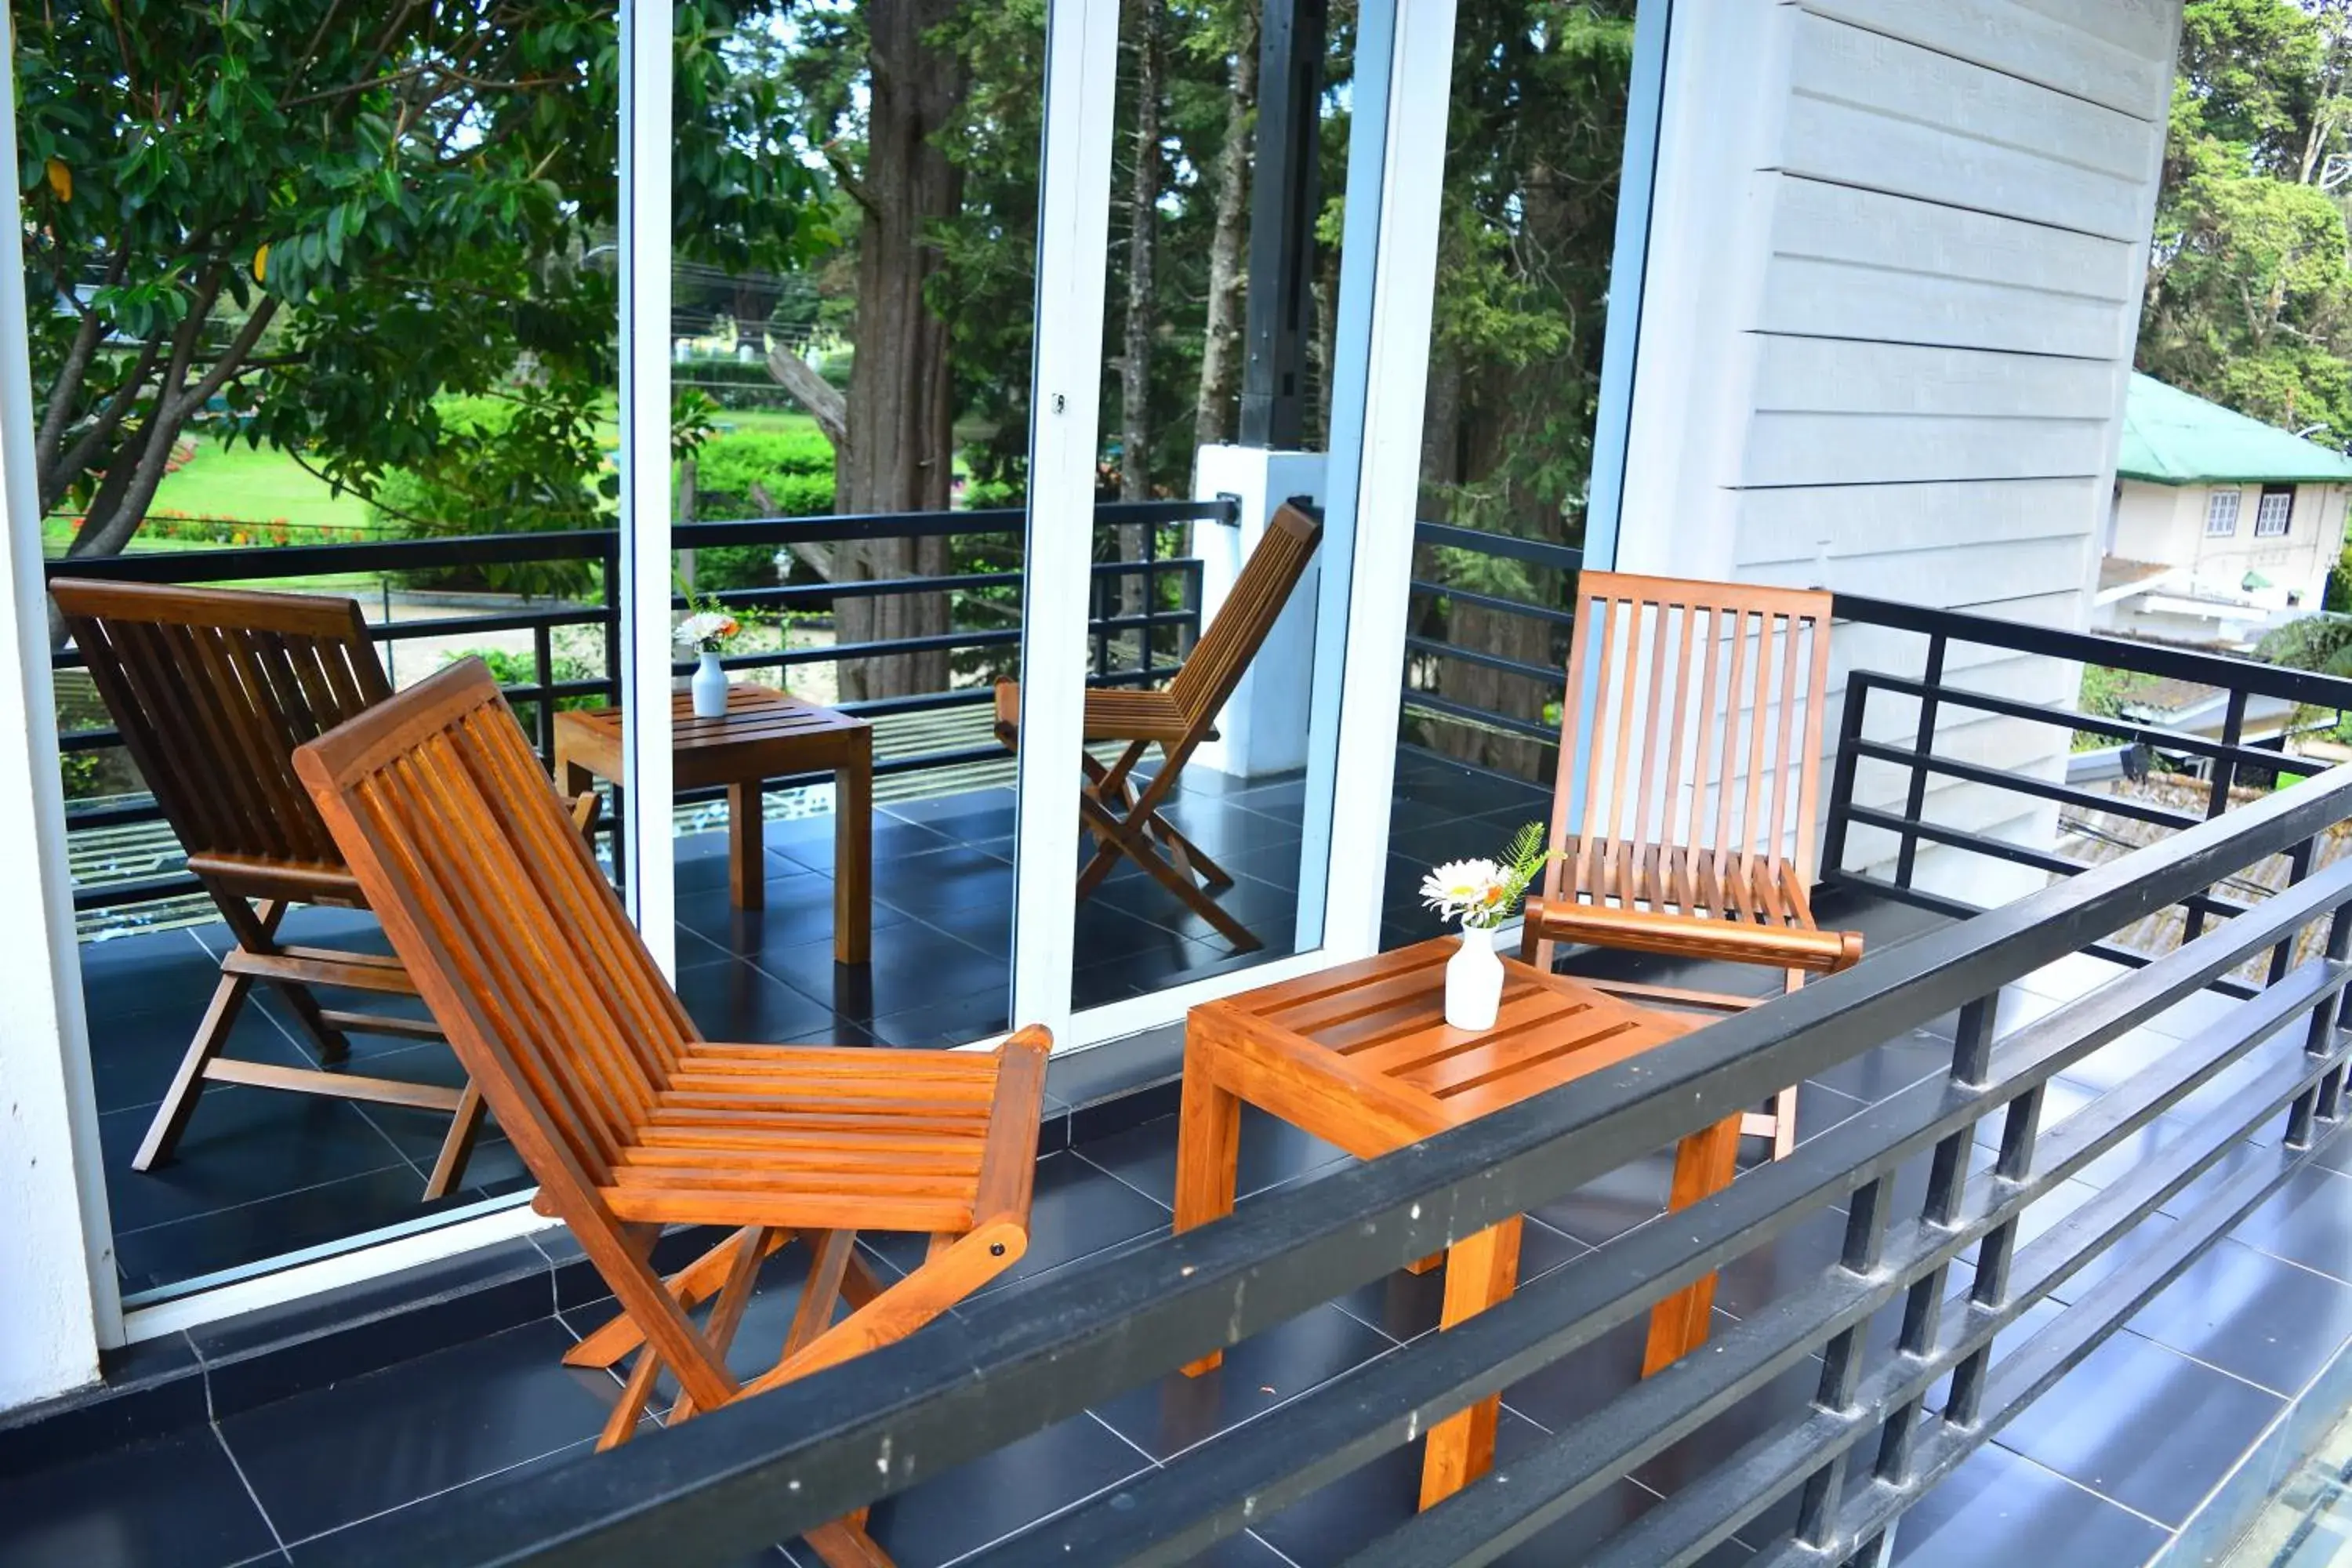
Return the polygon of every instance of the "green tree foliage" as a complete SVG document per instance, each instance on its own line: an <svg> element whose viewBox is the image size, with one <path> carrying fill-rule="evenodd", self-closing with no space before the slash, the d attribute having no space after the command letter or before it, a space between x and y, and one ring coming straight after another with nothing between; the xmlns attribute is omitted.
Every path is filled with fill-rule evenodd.
<svg viewBox="0 0 2352 1568"><path fill-rule="evenodd" d="M616 275L597 240L616 221L617 45L612 0L437 0L397 6L341 5L334 0L62 0L16 12L19 132L42 503L87 510L75 554L118 552L142 521L173 441L202 416L224 434L297 453L333 481L367 493L394 468L465 500L476 527L527 510L580 516L601 458L594 416L615 379ZM739 71L730 41L775 8L749 0L688 0L677 5L677 230L696 250L726 266L786 268L825 237L809 171L786 151L794 129L772 84ZM444 423L441 401L453 393L511 405L502 422ZM515 484L528 465L535 495L519 501Z"/></svg>
<svg viewBox="0 0 2352 1568"><path fill-rule="evenodd" d="M2352 8L2342 0L2188 0L2137 354L2139 368L2166 382L2287 429L2312 428L2315 438L2340 448L2352 441L2352 283L2344 202L2352 123Z"/></svg>

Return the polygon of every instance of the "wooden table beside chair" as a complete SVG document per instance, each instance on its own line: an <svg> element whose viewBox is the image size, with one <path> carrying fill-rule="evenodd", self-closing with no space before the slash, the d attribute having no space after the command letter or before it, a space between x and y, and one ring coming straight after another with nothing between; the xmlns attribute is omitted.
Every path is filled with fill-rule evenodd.
<svg viewBox="0 0 2352 1568"><path fill-rule="evenodd" d="M56 578L48 587L131 758L235 940L210 1003L131 1163L142 1173L170 1160L207 1082L226 1082L444 1112L452 1120L422 1195L429 1202L454 1189L481 1126L482 1100L476 1089L243 1060L225 1054L236 1021L257 982L276 989L329 1069L348 1059L347 1031L437 1040L441 1032L426 1020L338 1009L319 1000L314 986L413 997L417 989L398 959L377 953L279 943L277 933L289 910L303 903L365 910L370 905L292 771L291 748L386 700L391 689L356 602L343 598ZM579 805L574 819L584 829L594 806L593 795Z"/></svg>
<svg viewBox="0 0 2352 1568"><path fill-rule="evenodd" d="M1496 1027L1479 1034L1454 1029L1443 1021L1444 968L1458 940L1443 938L1193 1007L1188 1017L1181 1104L1174 1226L1180 1232L1229 1215L1234 1203L1241 1105L1246 1101L1362 1159L1377 1157L1678 1038L1706 1019L1640 1006L1508 959ZM1522 1222L1516 1218L1454 1244L1446 1253L1442 1326L1450 1327L1510 1296L1516 1284ZM1430 1429L1422 1481L1423 1507L1441 1500L1487 1470L1494 1452L1498 1395ZM1740 1121L1734 1115L1680 1142L1668 1203L1680 1209L1722 1189L1734 1178ZM1711 1275L1654 1308L1644 1361L1645 1376L1705 1342L1715 1284ZM1214 1353L1185 1369L1197 1376L1220 1364Z"/></svg>
<svg viewBox="0 0 2352 1568"><path fill-rule="evenodd" d="M564 1220L618 1300L621 1316L567 1354L570 1364L604 1366L638 1354L599 1446L625 1442L666 1370L680 1388L672 1421L769 1389L912 1333L1016 1262L1025 1252L1048 1036L1031 1027L991 1053L721 1045L701 1038L562 808L487 668L467 659L299 749L295 767L425 996L540 1185L536 1206ZM771 1370L740 1380L725 1361L764 1258L794 1238L810 1247L809 1279ZM858 1229L922 1232L931 1238L924 1263L884 1286L856 1258ZM730 1234L694 1264L664 1281L647 1260L662 1226L728 1226ZM832 1568L887 1564L858 1514L812 1531L808 1542ZM688 1313L709 1300L700 1326Z"/></svg>
<svg viewBox="0 0 2352 1568"><path fill-rule="evenodd" d="M871 956L872 734L868 722L770 688L738 681L729 687L729 712L722 718L696 717L689 694L673 694L672 724L675 788L685 790L724 785L729 793L730 902L738 910L758 910L765 905L763 784L768 778L831 771L835 780L835 958L840 963L866 963ZM618 783L625 768L622 710L610 706L559 712L554 725L557 775L567 794L588 789L596 776Z"/></svg>
<svg viewBox="0 0 2352 1568"><path fill-rule="evenodd" d="M1808 974L1842 971L1863 956L1862 933L1818 929L1810 903L1832 602L1829 594L1586 571L1580 576L1549 847L1559 854L1526 905L1522 958L1547 972L1561 942L1780 970L1784 989L1795 989ZM1618 994L1727 1011L1756 1005L1759 997L1593 980L1589 984ZM1744 1131L1770 1138L1777 1159L1795 1146L1797 1089L1780 1090L1767 1113L1751 1113Z"/></svg>

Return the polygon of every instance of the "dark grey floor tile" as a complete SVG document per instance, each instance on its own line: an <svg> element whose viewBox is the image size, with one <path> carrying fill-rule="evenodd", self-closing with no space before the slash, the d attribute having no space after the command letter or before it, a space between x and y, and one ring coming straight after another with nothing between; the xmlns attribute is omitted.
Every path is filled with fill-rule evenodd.
<svg viewBox="0 0 2352 1568"><path fill-rule="evenodd" d="M1346 1152L1251 1105L1242 1108L1240 1151L1235 1188L1237 1196L1247 1196L1347 1160ZM1165 1205L1172 1207L1179 1118L1164 1117L1109 1136L1079 1144L1077 1152Z"/></svg>
<svg viewBox="0 0 2352 1568"><path fill-rule="evenodd" d="M1539 1219L1587 1246L1598 1246L1664 1212L1670 1187L1674 1156L1671 1151L1660 1151L1619 1167L1590 1184L1530 1211Z"/></svg>
<svg viewBox="0 0 2352 1568"><path fill-rule="evenodd" d="M171 1161L145 1173L129 1168L152 1118L146 1109L120 1111L100 1118L101 1151L109 1178L110 1206L118 1235L197 1215L405 1163L399 1151L349 1100L216 1083L200 1096Z"/></svg>
<svg viewBox="0 0 2352 1568"><path fill-rule="evenodd" d="M1904 1515L1894 1534L1893 1561L1908 1568L1979 1568L1994 1563L2122 1565L2145 1563L2169 1539L2165 1530L2037 1464L1995 1445L1979 1449Z"/></svg>
<svg viewBox="0 0 2352 1568"><path fill-rule="evenodd" d="M1244 1422L1346 1371L1394 1349L1388 1338L1335 1307L1318 1307L1227 1350L1220 1368L1193 1379L1179 1370L1097 1406L1095 1414L1154 1458L1163 1460Z"/></svg>
<svg viewBox="0 0 2352 1568"><path fill-rule="evenodd" d="M559 1359L573 1341L554 1320L547 1319L233 1416L221 1423L222 1434L282 1537L290 1544L566 1447L593 1436L610 1411L618 1386L608 1373L566 1369Z"/></svg>
<svg viewBox="0 0 2352 1568"><path fill-rule="evenodd" d="M1294 847L1301 841L1301 830L1297 814L1265 815L1238 804L1244 797L1238 795L1221 798L1181 795L1163 809L1163 815L1185 836L1218 862L1251 850Z"/></svg>
<svg viewBox="0 0 2352 1568"><path fill-rule="evenodd" d="M405 1161L379 1171L315 1185L115 1236L116 1265L126 1292L141 1292L359 1235L382 1226L478 1200L478 1194L462 1191L430 1205L422 1200L424 1178Z"/></svg>
<svg viewBox="0 0 2352 1568"><path fill-rule="evenodd" d="M890 803L881 809L888 816L917 824L959 843L971 844L1013 837L1015 826L1016 791L1011 788L991 788Z"/></svg>
<svg viewBox="0 0 2352 1568"><path fill-rule="evenodd" d="M2352 1331L2352 1287L2224 1238L2134 1316L2129 1327L2151 1340L2282 1394L2296 1394L2342 1350Z"/></svg>
<svg viewBox="0 0 2352 1568"><path fill-rule="evenodd" d="M1916 1031L1874 1047L1815 1075L1825 1085L1869 1103L1881 1100L1928 1076L1948 1072L1953 1053L1949 1038Z"/></svg>
<svg viewBox="0 0 2352 1568"><path fill-rule="evenodd" d="M1009 986L991 992L983 991L874 1019L865 1029L876 1045L908 1048L945 1048L1004 1032L1009 1026Z"/></svg>
<svg viewBox="0 0 2352 1568"><path fill-rule="evenodd" d="M942 842L937 849L887 858L879 842L876 847L873 888L877 900L919 915L928 910L1009 901L1012 896L1013 870L1010 861L976 847Z"/></svg>
<svg viewBox="0 0 2352 1568"><path fill-rule="evenodd" d="M2289 1177L2281 1188L2232 1228L2231 1235L2243 1244L2352 1283L2352 1177L2306 1166Z"/></svg>
<svg viewBox="0 0 2352 1568"><path fill-rule="evenodd" d="M877 933L869 964L836 964L830 939L768 952L759 967L837 1016L859 1023L974 994L1000 994L1009 987L1005 961L917 921L893 927L888 941Z"/></svg>
<svg viewBox="0 0 2352 1568"><path fill-rule="evenodd" d="M870 1532L900 1568L936 1568L1110 1487L1150 1467L1146 1458L1090 1415L1081 1415L936 1477L875 1506L867 1522ZM791 1544L796 1561L815 1561L802 1542Z"/></svg>
<svg viewBox="0 0 2352 1568"><path fill-rule="evenodd" d="M2278 1397L2126 1331L2106 1341L2002 1430L2000 1443L2150 1518L2176 1526L2246 1452L2284 1404Z"/></svg>
<svg viewBox="0 0 2352 1568"><path fill-rule="evenodd" d="M1022 1258L986 1288L998 1290L1076 1260L1167 1230L1169 1212L1107 1173L1064 1151L1039 1160L1034 1182L1028 1247ZM925 1237L907 1234L867 1232L862 1237L898 1272L906 1272L919 1263L927 1244Z"/></svg>
<svg viewBox="0 0 2352 1568"><path fill-rule="evenodd" d="M676 989L689 1016L706 1038L741 1043L765 1043L795 1039L824 1029L833 1021L833 1011L747 962L738 961L689 968L679 974ZM829 935L820 944L830 944Z"/></svg>
<svg viewBox="0 0 2352 1568"><path fill-rule="evenodd" d="M829 874L803 872L769 879L764 888L765 906L756 910L740 910L731 905L723 882L714 889L691 893L681 890L677 902L678 925L718 948L754 962L769 951L833 939L835 930L833 880ZM870 909L870 929L878 942L880 933L906 919L904 912L877 900Z"/></svg>
<svg viewBox="0 0 2352 1568"><path fill-rule="evenodd" d="M211 990L207 985L205 994L145 1011L89 1020L90 1072L97 1109L102 1114L156 1106L164 1096L201 1021ZM233 1058L306 1069L316 1065L312 1058L273 1020L264 1007L248 1004L236 1023L223 1054Z"/></svg>
<svg viewBox="0 0 2352 1568"><path fill-rule="evenodd" d="M834 866L835 835L831 813L789 821L769 821L765 826L764 846L771 856L804 869L830 873ZM872 825L872 858L877 879L887 865L959 847L955 839L929 826L889 813L877 813Z"/></svg>
<svg viewBox="0 0 2352 1568"><path fill-rule="evenodd" d="M0 1568L220 1568L276 1552L278 1542L210 1426L199 1425L163 1437L74 1462L0 1479Z"/></svg>

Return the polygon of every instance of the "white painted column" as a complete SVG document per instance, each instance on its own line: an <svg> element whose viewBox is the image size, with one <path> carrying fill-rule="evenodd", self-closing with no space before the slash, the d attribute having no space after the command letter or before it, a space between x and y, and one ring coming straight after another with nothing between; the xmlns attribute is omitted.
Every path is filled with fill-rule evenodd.
<svg viewBox="0 0 2352 1568"><path fill-rule="evenodd" d="M1346 595L1346 645L1338 744L1331 768L1333 811L1325 898L1324 952L1335 963L1378 951L1408 605L1450 93L1444 86L1453 53L1455 0L1392 0L1390 5L1364 7L1355 92L1357 124L1378 113L1382 153L1379 201L1360 201L1351 181L1341 257L1345 275L1370 263L1370 310L1360 324L1344 310L1334 361L1342 368L1333 404L1332 505L1352 508L1346 562L1326 552L1330 582ZM1373 78L1370 39L1391 37ZM1309 795L1320 784L1318 768L1309 772Z"/></svg>
<svg viewBox="0 0 2352 1568"><path fill-rule="evenodd" d="M11 868L7 895L0 902L0 1410L53 1395L97 1379L99 1344L120 1340L119 1310L79 977L48 651L39 509L32 457L33 423L20 228L11 224L0 242L0 494L5 497L10 592L0 604L0 864ZM0 32L0 167L16 167L12 36Z"/></svg>
<svg viewBox="0 0 2352 1568"><path fill-rule="evenodd" d="M1094 503L1119 6L1115 0L1056 0L1048 7L1043 190L1037 240L1038 273L1034 346L1029 515L1025 537L1012 1023L1044 1024L1067 1045L1076 905L1074 889Z"/></svg>
<svg viewBox="0 0 2352 1568"><path fill-rule="evenodd" d="M1311 708L1315 684L1322 555L1319 548L1217 721L1218 740L1204 743L1195 754L1198 764L1244 779L1299 769L1308 762ZM1195 455L1194 496L1200 500L1232 494L1239 500L1235 524L1195 523L1194 553L1202 561L1202 624L1204 633L1221 611L1242 568L1257 547L1275 511L1294 496L1322 501L1326 460L1324 454L1219 445L1200 448Z"/></svg>
<svg viewBox="0 0 2352 1568"><path fill-rule="evenodd" d="M672 16L667 4L625 0L620 10L622 64L620 199L621 210L621 625L625 809L619 825L627 857L626 897L642 936L663 972L675 975L672 695L670 426L672 99Z"/></svg>

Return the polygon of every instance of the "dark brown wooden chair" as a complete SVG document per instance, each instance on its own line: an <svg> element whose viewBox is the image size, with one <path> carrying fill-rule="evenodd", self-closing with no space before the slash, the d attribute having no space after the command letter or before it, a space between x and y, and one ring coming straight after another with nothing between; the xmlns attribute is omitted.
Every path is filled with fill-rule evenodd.
<svg viewBox="0 0 2352 1568"><path fill-rule="evenodd" d="M434 1013L541 1186L537 1205L566 1222L620 1302L621 1316L566 1355L570 1363L607 1366L643 1345L600 1446L626 1441L665 1368L681 1388L672 1421L763 1391L908 1335L1010 1267L1024 1253L1048 1037L1032 1027L988 1053L711 1044L700 1037L560 805L486 668L468 659L298 749L294 765ZM740 1381L725 1361L762 1258L796 1236L812 1248L808 1282L772 1370ZM880 1285L855 1256L855 1232L869 1228L929 1234L927 1261L895 1283ZM730 1236L666 1282L647 1262L660 1227L674 1224L730 1226ZM887 1562L855 1517L814 1531L809 1541L834 1568ZM688 1311L715 1296L707 1321L697 1327Z"/></svg>
<svg viewBox="0 0 2352 1568"><path fill-rule="evenodd" d="M320 986L386 995L417 994L398 960L388 955L278 943L276 933L290 907L304 903L366 909L366 901L292 771L291 749L386 698L391 690L356 602L347 599L58 578L49 588L131 755L235 940L211 1001L131 1164L143 1173L170 1159L207 1081L236 1083L450 1113L452 1121L424 1193L428 1201L453 1190L481 1126L481 1099L472 1089L242 1060L221 1054L255 983L277 989L326 1065L347 1059L347 1031L437 1040L440 1032L428 1021L327 1007L312 992Z"/></svg>
<svg viewBox="0 0 2352 1568"><path fill-rule="evenodd" d="M1821 593L1588 572L1579 579L1550 843L1560 854L1527 905L1522 956L1547 971L1559 942L1696 959L1754 963L1780 969L1788 990L1810 973L1840 971L1861 958L1862 934L1817 929L1810 904L1832 596ZM1727 1012L1757 1005L1758 997L1615 982L1588 982L1622 994ZM1742 1131L1772 1138L1776 1159L1795 1145L1795 1089L1776 1094L1769 1114L1751 1114Z"/></svg>
<svg viewBox="0 0 2352 1568"><path fill-rule="evenodd" d="M1084 741L1126 742L1125 749L1108 764L1082 751L1087 783L1080 794L1081 820L1097 847L1077 879L1080 901L1097 891L1123 855L1129 858L1244 953L1264 944L1214 900L1213 892L1233 885L1233 877L1169 822L1161 811L1196 747L1214 737L1213 721L1247 671L1302 576L1320 540L1321 524L1296 504L1278 509L1214 619L1165 689L1090 688L1084 701ZM1018 749L1021 696L1018 682L1002 680L995 687L995 732L1007 749ZM1139 792L1133 772L1155 743L1161 751L1160 767Z"/></svg>

